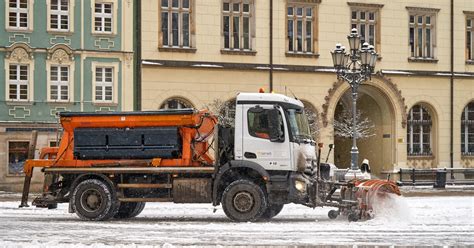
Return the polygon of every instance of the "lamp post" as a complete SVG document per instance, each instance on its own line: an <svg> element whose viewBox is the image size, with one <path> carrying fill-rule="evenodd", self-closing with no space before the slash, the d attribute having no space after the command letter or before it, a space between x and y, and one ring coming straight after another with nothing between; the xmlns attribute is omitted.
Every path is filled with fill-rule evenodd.
<svg viewBox="0 0 474 248"><path fill-rule="evenodd" d="M351 163L350 172L354 172L354 176L360 170L358 166L358 155L359 153L356 142L357 138L356 129L356 103L358 95L358 87L365 81L369 79L374 70L376 62L378 56L374 49L374 46L367 43L360 45L361 40L356 28L353 28L348 38L350 49L346 54L345 47L338 43L334 51L331 52L334 65L338 79L348 82L351 88L352 98L352 136Z"/></svg>

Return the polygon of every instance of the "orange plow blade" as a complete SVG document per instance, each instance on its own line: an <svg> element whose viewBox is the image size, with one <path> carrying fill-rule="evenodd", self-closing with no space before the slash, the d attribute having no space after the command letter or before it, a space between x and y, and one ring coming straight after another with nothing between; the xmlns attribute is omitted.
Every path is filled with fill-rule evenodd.
<svg viewBox="0 0 474 248"><path fill-rule="evenodd" d="M376 204L383 204L384 201L388 201L388 199L394 195L401 195L399 188L394 182L386 180L374 179L370 179L368 180L358 180L354 182L354 198L358 201L359 215L359 219L369 219L374 217L375 213Z"/></svg>

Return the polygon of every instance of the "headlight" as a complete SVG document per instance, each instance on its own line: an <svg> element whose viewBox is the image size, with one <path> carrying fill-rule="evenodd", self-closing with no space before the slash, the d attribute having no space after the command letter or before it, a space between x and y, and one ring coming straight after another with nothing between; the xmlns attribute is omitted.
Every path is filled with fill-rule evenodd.
<svg viewBox="0 0 474 248"><path fill-rule="evenodd" d="M296 180L295 181L295 188L299 191L303 193L306 191L306 183L302 181Z"/></svg>

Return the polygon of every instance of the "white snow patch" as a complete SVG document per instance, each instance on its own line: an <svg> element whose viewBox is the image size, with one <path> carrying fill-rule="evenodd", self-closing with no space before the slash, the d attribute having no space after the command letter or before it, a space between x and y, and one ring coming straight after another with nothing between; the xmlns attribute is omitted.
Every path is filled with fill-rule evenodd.
<svg viewBox="0 0 474 248"><path fill-rule="evenodd" d="M232 246L305 246L332 245L359 246L372 245L385 246L389 245L414 246L461 246L474 245L474 198L470 196L433 197L395 197L382 203L375 218L368 221L348 222L344 215L335 220L329 220L326 213L332 208L319 208L313 209L293 204L286 205L281 213L270 221L253 223L236 223L229 220L224 214L221 207L217 207L217 212L213 213L214 206L207 204L148 203L143 213L136 218L125 220L115 220L100 222L81 221L75 214L68 213L67 204L60 204L58 209L18 208L19 202L0 202L0 247L71 247L75 248L90 247L140 247L213 246L219 245Z"/></svg>
<svg viewBox="0 0 474 248"><path fill-rule="evenodd" d="M221 68L224 66L212 64L194 64L191 66L196 67L212 68Z"/></svg>
<svg viewBox="0 0 474 248"><path fill-rule="evenodd" d="M142 64L145 65L159 65L160 66L164 64L161 63L149 61L142 61Z"/></svg>
<svg viewBox="0 0 474 248"><path fill-rule="evenodd" d="M382 70L380 71L384 74L391 74L406 75L411 75L414 73L403 71L387 70Z"/></svg>
<svg viewBox="0 0 474 248"><path fill-rule="evenodd" d="M337 71L333 68L329 69L320 68L322 69L317 69L314 71L319 72L335 72Z"/></svg>

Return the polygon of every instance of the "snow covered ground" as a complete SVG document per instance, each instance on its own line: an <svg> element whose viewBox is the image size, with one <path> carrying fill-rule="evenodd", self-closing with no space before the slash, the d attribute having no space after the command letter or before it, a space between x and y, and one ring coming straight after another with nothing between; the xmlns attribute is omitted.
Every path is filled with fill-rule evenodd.
<svg viewBox="0 0 474 248"><path fill-rule="evenodd" d="M169 203L148 203L143 213L136 218L128 220L97 222L80 221L74 214L67 213L67 204L62 204L55 210L30 208L18 209L19 202L0 202L0 247L106 247L110 246L121 247L127 246L142 247L162 246L167 247L189 245L199 246L230 245L300 245L304 246L325 245L340 245L344 246L363 245L402 245L431 246L474 245L474 196L431 197L400 197L393 203L387 203L393 206L380 212L376 218L368 221L350 223L344 218L329 220L327 216L327 208L312 209L292 204L285 206L282 212L270 222L248 223L234 223L229 221L220 207L215 214L210 204L191 204L181 205Z"/></svg>

